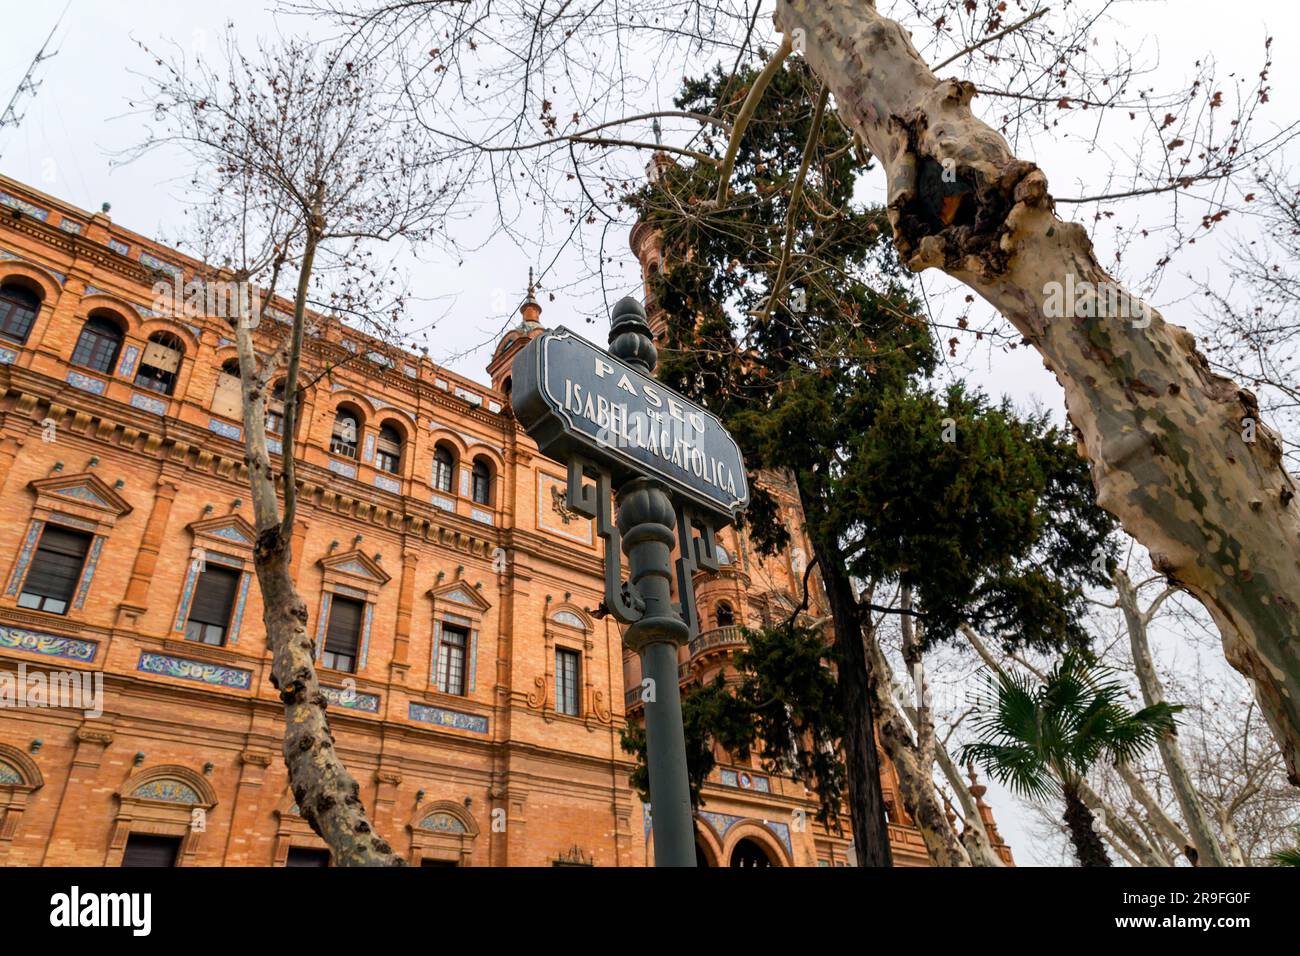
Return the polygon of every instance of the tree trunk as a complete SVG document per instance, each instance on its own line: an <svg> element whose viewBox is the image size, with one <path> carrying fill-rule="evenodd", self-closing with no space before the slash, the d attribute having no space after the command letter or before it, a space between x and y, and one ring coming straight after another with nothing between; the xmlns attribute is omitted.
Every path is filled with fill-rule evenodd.
<svg viewBox="0 0 1300 956"><path fill-rule="evenodd" d="M1207 812L1195 789L1177 740L1176 731L1171 729L1157 744L1192 844L1183 846L1184 853L1195 866L1229 866L1213 829ZM1148 617L1138 608L1138 596L1127 574L1117 566L1112 573L1130 636L1131 651L1145 706L1149 707L1164 701L1163 688L1156 673L1150 650L1147 631Z"/></svg>
<svg viewBox="0 0 1300 956"><path fill-rule="evenodd" d="M251 331L242 320L235 324L241 372L246 460L258 539L254 551L254 564L264 604L263 618L272 655L272 681L286 710L283 753L293 793L302 819L330 846L337 866L401 866L404 862L372 828L360 798L360 788L336 752L314 663L316 648L307 628L308 612L289 571L291 531L296 491L291 478L296 420L298 354L291 354L286 382L283 451L286 473L283 485L287 522L282 521L274 474L265 434L265 395L270 383L260 374ZM294 321L292 353L300 350L307 277L311 274L311 243L303 263Z"/></svg>
<svg viewBox="0 0 1300 956"><path fill-rule="evenodd" d="M777 23L836 97L839 113L887 169L890 215L900 256L912 271L935 267L963 282L997 308L1042 355L1064 388L1070 417L1091 464L1100 503L1151 553L1154 566L1203 601L1222 632L1227 659L1250 680L1284 755L1292 784L1300 785L1300 568L1295 558L1300 511L1276 434L1261 423L1254 395L1212 372L1191 335L1127 295L1099 265L1084 227L1057 219L1042 171L1014 156L1004 138L970 113L973 83L935 78L914 48L906 32L864 0L778 0ZM937 180L940 166L968 190L954 212L939 220L917 184ZM1059 310L1065 288L1081 307Z"/></svg>
<svg viewBox="0 0 1300 956"><path fill-rule="evenodd" d="M1102 839L1095 827L1095 819L1091 811L1083 800L1077 788L1066 783L1063 787L1066 805L1064 820L1068 828L1080 865L1086 867L1110 867L1111 863Z"/></svg>
<svg viewBox="0 0 1300 956"><path fill-rule="evenodd" d="M834 543L815 541L814 546L818 555L833 619L839 705L845 721L843 745L847 775L850 816L859 866L886 867L893 865L885 810L869 685L870 671L863 644L863 624L858 604ZM805 514L810 513L810 502L804 500Z"/></svg>
<svg viewBox="0 0 1300 956"><path fill-rule="evenodd" d="M863 630L869 672L868 685L879 738L897 773L900 799L921 835L933 865L945 867L972 866L972 861L948 820L936 786L903 716L893 700L890 667L876 640L874 630L869 626Z"/></svg>

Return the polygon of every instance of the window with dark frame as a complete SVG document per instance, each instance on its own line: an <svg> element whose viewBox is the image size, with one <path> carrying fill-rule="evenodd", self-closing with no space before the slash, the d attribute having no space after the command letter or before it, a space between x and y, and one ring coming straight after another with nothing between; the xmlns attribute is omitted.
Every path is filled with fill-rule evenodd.
<svg viewBox="0 0 1300 956"><path fill-rule="evenodd" d="M265 419L265 425L268 435L281 436L284 428L284 382L279 382L274 387L266 404Z"/></svg>
<svg viewBox="0 0 1300 956"><path fill-rule="evenodd" d="M0 286L0 337L22 344L27 340L40 308L40 298L28 289L13 283Z"/></svg>
<svg viewBox="0 0 1300 956"><path fill-rule="evenodd" d="M131 833L128 837L120 867L176 867L182 841L181 837L153 834Z"/></svg>
<svg viewBox="0 0 1300 956"><path fill-rule="evenodd" d="M556 710L563 714L573 716L579 716L579 653L570 649L556 648Z"/></svg>
<svg viewBox="0 0 1300 956"><path fill-rule="evenodd" d="M331 866L331 852L327 849L300 847L291 846L288 851L285 864L286 867L309 867L324 868Z"/></svg>
<svg viewBox="0 0 1300 956"><path fill-rule="evenodd" d="M135 385L165 395L172 395L183 358L183 344L177 336L166 332L159 332L150 336L135 379Z"/></svg>
<svg viewBox="0 0 1300 956"><path fill-rule="evenodd" d="M462 697L466 692L466 669L468 638L468 632L464 627L443 623L442 628L438 665L437 686L441 692Z"/></svg>
<svg viewBox="0 0 1300 956"><path fill-rule="evenodd" d="M472 498L477 503L487 505L491 504L491 467L482 457L474 460L472 471Z"/></svg>
<svg viewBox="0 0 1300 956"><path fill-rule="evenodd" d="M396 429L388 425L384 425L379 432L375 462L377 468L388 473L398 474L400 470L402 449L402 438Z"/></svg>
<svg viewBox="0 0 1300 956"><path fill-rule="evenodd" d="M362 601L334 595L331 600L325 645L322 660L323 667L340 671L355 672L360 642L361 628L365 605Z"/></svg>
<svg viewBox="0 0 1300 956"><path fill-rule="evenodd" d="M89 533L47 524L44 529L18 600L19 607L57 614L66 614L84 567L86 557L93 536Z"/></svg>
<svg viewBox="0 0 1300 956"><path fill-rule="evenodd" d="M239 570L207 564L198 576L186 626L185 639L214 646L222 646L225 642L242 574Z"/></svg>
<svg viewBox="0 0 1300 956"><path fill-rule="evenodd" d="M335 454L352 459L357 458L358 440L360 433L360 423L357 417L348 411L340 411L336 414L330 446L330 451Z"/></svg>
<svg viewBox="0 0 1300 956"><path fill-rule="evenodd" d="M84 367L103 374L111 374L122 343L123 335L118 326L110 320L99 316L93 315L88 318L83 326L71 358L72 364Z"/></svg>
<svg viewBox="0 0 1300 956"><path fill-rule="evenodd" d="M451 451L443 444L438 444L435 449L433 476L433 483L436 490L448 493L452 492L455 466L455 458Z"/></svg>

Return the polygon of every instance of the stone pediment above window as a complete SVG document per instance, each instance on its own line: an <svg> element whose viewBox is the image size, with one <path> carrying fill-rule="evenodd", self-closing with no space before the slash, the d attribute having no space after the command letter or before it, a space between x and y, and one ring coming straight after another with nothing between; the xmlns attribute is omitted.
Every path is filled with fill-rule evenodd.
<svg viewBox="0 0 1300 956"><path fill-rule="evenodd" d="M465 580L461 579L432 587L427 594L439 609L455 612L458 607L464 613L481 614L487 611L491 606L476 587Z"/></svg>
<svg viewBox="0 0 1300 956"><path fill-rule="evenodd" d="M392 578L377 560L356 549L346 552L329 555L321 559L318 563L329 579L339 583L352 583L357 586L373 589L381 588Z"/></svg>
<svg viewBox="0 0 1300 956"><path fill-rule="evenodd" d="M239 515L229 515L221 517L204 519L190 523L187 527L194 537L196 544L207 544L218 543L238 548L251 550L256 542L257 532L250 523Z"/></svg>
<svg viewBox="0 0 1300 956"><path fill-rule="evenodd" d="M76 514L110 525L133 510L131 505L114 489L92 472L73 475L60 475L31 481L28 486L37 495L37 506L55 511L70 507Z"/></svg>

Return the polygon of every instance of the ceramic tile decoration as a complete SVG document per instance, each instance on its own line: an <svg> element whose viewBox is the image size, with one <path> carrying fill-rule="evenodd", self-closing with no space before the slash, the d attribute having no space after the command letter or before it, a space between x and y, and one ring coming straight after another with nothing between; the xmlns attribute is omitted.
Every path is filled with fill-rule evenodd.
<svg viewBox="0 0 1300 956"><path fill-rule="evenodd" d="M413 720L480 734L487 734L489 725L488 718L484 716L465 713L444 708L421 704L413 701L409 706L409 717Z"/></svg>
<svg viewBox="0 0 1300 956"><path fill-rule="evenodd" d="M98 647L97 643L70 637L39 632L18 628L0 625L0 648L22 651L43 656L56 657L85 662L91 662L95 659Z"/></svg>
<svg viewBox="0 0 1300 956"><path fill-rule="evenodd" d="M248 670L150 652L142 652L137 667L137 671L201 683L214 686L245 690L251 686L252 672Z"/></svg>

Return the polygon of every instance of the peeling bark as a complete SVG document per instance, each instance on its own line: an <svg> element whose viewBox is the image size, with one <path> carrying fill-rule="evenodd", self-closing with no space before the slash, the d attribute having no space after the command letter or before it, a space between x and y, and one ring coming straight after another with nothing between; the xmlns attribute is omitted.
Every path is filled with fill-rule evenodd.
<svg viewBox="0 0 1300 956"><path fill-rule="evenodd" d="M1171 730L1158 741L1158 748L1191 841L1182 845L1184 854L1194 865L1220 867L1230 865L1216 837L1207 812L1193 784L1177 740L1176 730ZM1117 566L1112 574L1130 637L1131 651L1145 706L1150 707L1164 700L1163 688L1156 673L1150 650L1147 631L1150 612L1140 611L1136 590L1125 571Z"/></svg>
<svg viewBox="0 0 1300 956"><path fill-rule="evenodd" d="M1204 602L1221 631L1227 660L1250 681L1281 748L1292 784L1300 785L1300 567L1300 511L1275 432L1261 424L1255 395L1211 371L1192 335L1122 290L1098 263L1085 228L1057 218L1045 176L1034 164L1015 158L1004 138L970 113L973 83L935 78L898 24L884 17L866 0L778 0L777 28L795 37L811 68L833 91L840 115L883 163L888 177L889 210L899 254L910 269L938 268L965 283L1000 311L1041 354L1064 388L1069 415L1091 466L1099 501L1150 552L1154 567ZM923 190L936 176L936 166L950 169L962 197L937 217ZM1075 306L1056 318L1053 307L1066 287L1080 290ZM1115 305L1133 305L1137 318L1119 318ZM1117 303L1087 291L1116 290Z"/></svg>
<svg viewBox="0 0 1300 956"><path fill-rule="evenodd" d="M281 515L274 472L266 442L265 411L268 369L259 373L252 332L242 320L234 324L241 371L246 456L257 537L254 552L254 565L263 599L263 619L272 656L272 681L285 708L285 731L282 749L293 794L303 820L330 846L337 866L399 866L405 863L373 829L360 798L360 787L337 754L315 668L315 643L308 630L308 610L290 573L291 534L296 492L292 479L293 439L296 423L298 354L301 350L306 280L311 268L310 246L304 261L294 319L293 344L285 390L284 519Z"/></svg>

